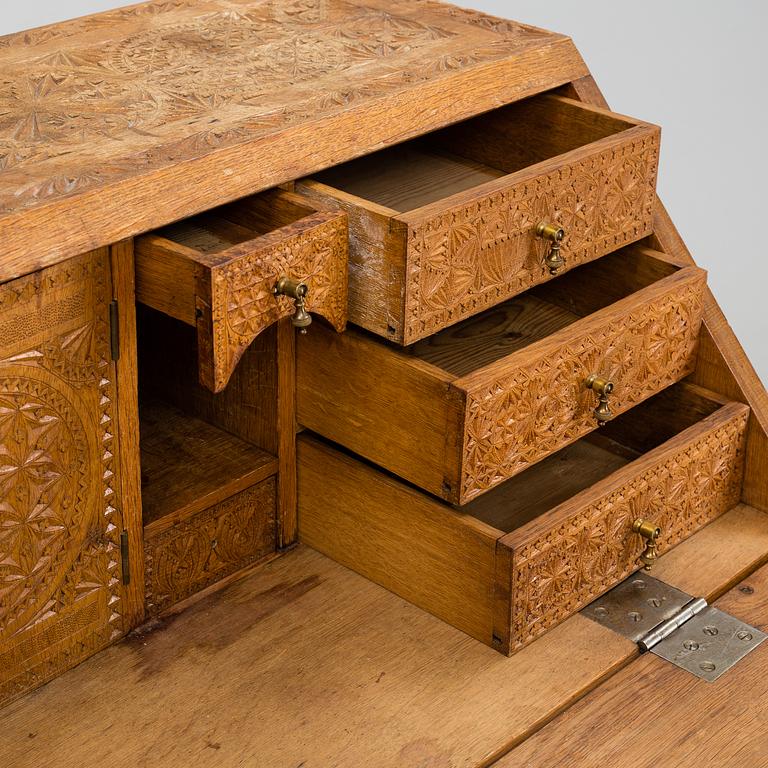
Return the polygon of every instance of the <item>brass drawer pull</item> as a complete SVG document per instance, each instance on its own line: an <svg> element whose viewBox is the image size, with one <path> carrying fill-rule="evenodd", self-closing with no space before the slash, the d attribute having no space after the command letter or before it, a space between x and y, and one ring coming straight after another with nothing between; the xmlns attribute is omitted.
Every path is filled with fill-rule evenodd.
<svg viewBox="0 0 768 768"><path fill-rule="evenodd" d="M275 296L279 296L283 295L294 299L295 307L295 311L291 318L293 326L300 329L300 333L306 334L306 328L313 322L311 316L307 311L305 307L305 300L309 290L306 283L290 278L284 276L279 278L274 287L273 292Z"/></svg>
<svg viewBox="0 0 768 768"><path fill-rule="evenodd" d="M545 265L547 266L551 275L556 275L565 265L565 260L560 251L560 245L565 236L565 232L562 228L541 221L536 228L536 234L537 236L550 241L550 249L544 260Z"/></svg>
<svg viewBox="0 0 768 768"><path fill-rule="evenodd" d="M597 421L598 426L603 426L615 417L609 406L608 397L613 391L614 386L611 381L596 374L592 374L585 380L585 386L598 394L599 399L598 404L593 413Z"/></svg>
<svg viewBox="0 0 768 768"><path fill-rule="evenodd" d="M661 528L654 523L643 519L636 519L632 526L632 531L640 535L646 542L645 548L639 557L646 571L650 571L654 563L658 557L656 541L661 534Z"/></svg>

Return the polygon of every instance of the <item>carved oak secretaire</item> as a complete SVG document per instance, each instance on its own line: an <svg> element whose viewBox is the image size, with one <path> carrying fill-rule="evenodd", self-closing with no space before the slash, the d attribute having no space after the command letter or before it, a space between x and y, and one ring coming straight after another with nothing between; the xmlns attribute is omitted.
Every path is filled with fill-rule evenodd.
<svg viewBox="0 0 768 768"><path fill-rule="evenodd" d="M0 39L0 640L0 701L8 702L117 640L149 618L177 610L303 541L507 655L512 654L740 502L768 512L768 399L655 193L661 133L654 125L610 111L569 37L427 0L157 0Z"/></svg>

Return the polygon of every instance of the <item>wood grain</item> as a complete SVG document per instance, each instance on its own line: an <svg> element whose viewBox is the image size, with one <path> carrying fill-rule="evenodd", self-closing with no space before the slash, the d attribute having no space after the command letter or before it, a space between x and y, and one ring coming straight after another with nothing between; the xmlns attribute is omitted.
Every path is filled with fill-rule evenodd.
<svg viewBox="0 0 768 768"><path fill-rule="evenodd" d="M296 189L330 205L336 200L357 211L350 217L352 262L366 267L350 271L350 321L402 345L412 343L553 277L543 263L548 244L536 236L535 227L542 221L557 223L567 232L562 247L568 269L594 259L650 233L659 143L658 128L611 114L562 97L545 95L519 102L416 141L354 161L296 185ZM390 238L383 249L378 242L369 258L370 231L380 227L382 216L389 219ZM394 296L385 286L393 277L405 290ZM531 144L530 154L521 157L520 145ZM547 135L543 140L531 139L539 132Z"/></svg>
<svg viewBox="0 0 768 768"><path fill-rule="evenodd" d="M130 581L125 587L125 614L126 629L140 624L144 618L144 570L140 464L136 461L139 454L138 402L137 338L133 247L131 239L111 246L110 253L113 298L118 302L119 356L116 362L117 402L116 414L119 473L119 491L123 512L123 528L128 534Z"/></svg>
<svg viewBox="0 0 768 768"><path fill-rule="evenodd" d="M4 169L0 195L0 234L5 245L0 280L6 280L92 248L131 236L555 86L587 73L586 67L568 38L492 17L436 3L370 1L365 7L338 1L283 9L250 0L238 3L236 12L219 0L207 0L202 6L181 0L155 1L2 38L0 61L5 80L1 104L0 140Z"/></svg>
<svg viewBox="0 0 768 768"><path fill-rule="evenodd" d="M765 479L768 474L768 394L711 292L707 290L704 297L703 322L699 355L693 380L709 389L750 405L751 413L747 441L747 465L743 490L744 501L768 512L768 483ZM691 255L661 201L657 199L654 215L654 234L649 243L685 263L695 263ZM592 77L588 75L574 81L563 88L566 95L574 97L584 102L607 108L607 103Z"/></svg>
<svg viewBox="0 0 768 768"><path fill-rule="evenodd" d="M299 499L301 540L508 655L521 649L640 567L638 558L644 543L630 530L635 519L648 516L662 527L661 551L674 546L739 503L744 470L747 406L729 402L699 419L699 408L681 409L671 437L628 462L628 448L601 447L589 444L555 455L475 501L455 509L306 434L299 437ZM625 432L632 434L633 410L619 418L630 423ZM581 469L579 477L562 477L573 470Z"/></svg>
<svg viewBox="0 0 768 768"><path fill-rule="evenodd" d="M625 768L649 768L660 765L673 765L677 768L698 768L703 765L713 768L768 767L768 731L763 704L768 694L768 645L763 644L714 683L707 683L649 653L617 674L542 730L495 764L499 768L538 768L543 765L557 765L566 768L586 768L609 765ZM764 630L768 629L768 567L764 566L716 602L718 607Z"/></svg>
<svg viewBox="0 0 768 768"><path fill-rule="evenodd" d="M578 614L512 658L504 657L359 576L302 546L220 593L110 649L28 697L0 711L5 761L16 768L90 768L107 763L115 768L133 768L145 764L210 768L242 762L280 768L311 766L399 768L416 765L487 766L637 655L633 644ZM678 572L686 574L689 561L709 563L696 571L695 592L710 597L736 574L752 568L768 554L768 531L764 514L741 505L662 558L658 567L676 562ZM121 707L103 707L103 692L107 686ZM717 537L706 536L717 525Z"/></svg>
<svg viewBox="0 0 768 768"><path fill-rule="evenodd" d="M109 248L86 253L68 262L0 286L0 570L0 705L40 685L122 636L138 614L135 587L124 615L125 588L120 556L124 503L121 493L122 449L130 448L130 441L118 443L119 416L116 366L111 356L109 307L113 290ZM134 542L137 508L126 511ZM131 374L122 378L126 385L126 406L130 408ZM133 476L126 478L126 501L130 504ZM125 352L131 353L130 328Z"/></svg>
<svg viewBox="0 0 768 768"><path fill-rule="evenodd" d="M199 375L201 383L215 393L224 390L244 352L267 327L296 311L291 297L274 295L273 290L281 276L303 281L307 285L306 309L324 317L340 332L345 328L347 312L347 215L337 211L315 211L290 192L271 190L136 239L137 300L197 328Z"/></svg>
<svg viewBox="0 0 768 768"><path fill-rule="evenodd" d="M277 472L277 458L242 440L160 401L144 401L140 406L142 506L147 533L155 534Z"/></svg>
<svg viewBox="0 0 768 768"><path fill-rule="evenodd" d="M420 343L411 353L380 342L368 334L351 330L339 337L323 326L298 341L297 384L298 422L449 502L465 504L595 429L596 396L583 385L589 375L598 371L614 381L611 409L619 414L693 371L705 273L691 266L654 279L626 266L636 258L632 249L600 266L609 275L627 271L635 277L616 280L627 292L592 293L575 307L583 318L551 309L530 319L525 299L514 300L505 310L500 308L447 329L434 340ZM479 365L460 377L434 364L444 362L462 372L471 362ZM561 277L567 287L577 270ZM593 271L597 264L579 268Z"/></svg>

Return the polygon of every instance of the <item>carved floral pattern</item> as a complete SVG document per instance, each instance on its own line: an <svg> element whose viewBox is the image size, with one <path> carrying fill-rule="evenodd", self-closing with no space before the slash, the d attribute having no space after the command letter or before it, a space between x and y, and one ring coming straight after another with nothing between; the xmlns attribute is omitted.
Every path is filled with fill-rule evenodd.
<svg viewBox="0 0 768 768"><path fill-rule="evenodd" d="M145 560L146 604L148 613L156 614L196 592L274 552L276 539L275 478L268 479L221 502L157 535L149 534L145 542Z"/></svg>
<svg viewBox="0 0 768 768"><path fill-rule="evenodd" d="M715 426L680 450L660 461L631 480L597 498L548 532L538 537L513 544L511 651L517 650L580 609L638 568L638 557L643 547L640 537L631 532L632 523L641 516L651 519L662 527L663 535L659 542L660 552L675 545L739 502L744 467L747 412L746 407L725 422Z"/></svg>
<svg viewBox="0 0 768 768"><path fill-rule="evenodd" d="M114 396L113 366L107 358L109 347L107 304L109 297L108 260L104 251L85 255L30 276L0 286L0 312L4 318L19 319L14 332L0 339L0 661L0 702L44 682L92 653L123 632L120 577L119 534L122 527L117 495L113 418Z"/></svg>
<svg viewBox="0 0 768 768"><path fill-rule="evenodd" d="M606 375L616 384L611 399L611 410L622 412L683 377L692 370L701 318L703 275L699 273L693 280L671 291L649 304L636 307L627 313L603 322L599 329L582 336L571 333L557 348L518 365L501 360L504 370L498 375L489 374L483 382L467 388L461 493L462 504L586 434L597 426L592 412L597 402L595 395L583 385L590 373ZM464 389L459 379L455 385Z"/></svg>
<svg viewBox="0 0 768 768"><path fill-rule="evenodd" d="M410 344L468 316L474 314L551 278L543 263L547 244L533 234L540 221L556 221L567 231L562 250L568 269L592 260L647 235L651 230L659 147L659 133L650 128L645 135L526 182L510 183L509 187L447 210L409 227L404 336L404 344Z"/></svg>
<svg viewBox="0 0 768 768"><path fill-rule="evenodd" d="M510 52L557 36L521 25L480 15L460 16L434 3L415 12L380 3L357 7L340 0L291 0L287 2L208 0L204 3L188 1L148 3L0 38L0 166L7 180L0 190L0 211L17 210L44 200L104 185L189 156L247 141L305 119L340 112L353 100L384 97L414 83L431 80L438 73L509 57ZM445 55L444 42L474 22L477 30L453 55ZM347 71L350 88L335 94L332 83ZM396 55L398 68L389 63Z"/></svg>

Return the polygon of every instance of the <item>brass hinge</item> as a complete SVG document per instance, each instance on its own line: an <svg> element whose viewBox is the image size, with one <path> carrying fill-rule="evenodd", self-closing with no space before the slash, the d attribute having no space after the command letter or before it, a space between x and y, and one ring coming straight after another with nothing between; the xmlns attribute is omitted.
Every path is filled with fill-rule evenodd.
<svg viewBox="0 0 768 768"><path fill-rule="evenodd" d="M120 551L121 559L122 581L124 585L130 584L130 571L129 548L129 540L127 530L123 530L120 535Z"/></svg>
<svg viewBox="0 0 768 768"><path fill-rule="evenodd" d="M768 635L727 613L707 604L706 600L692 596L645 574L635 574L583 609L582 613L591 619L636 642L642 654L649 651L709 682L714 681L764 641Z"/></svg>
<svg viewBox="0 0 768 768"><path fill-rule="evenodd" d="M119 322L118 301L114 298L109 305L110 342L111 359L116 362L119 358L120 354Z"/></svg>

